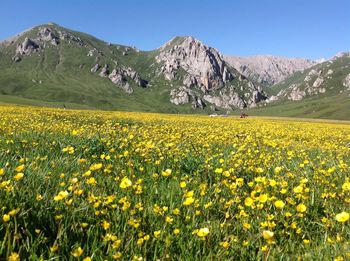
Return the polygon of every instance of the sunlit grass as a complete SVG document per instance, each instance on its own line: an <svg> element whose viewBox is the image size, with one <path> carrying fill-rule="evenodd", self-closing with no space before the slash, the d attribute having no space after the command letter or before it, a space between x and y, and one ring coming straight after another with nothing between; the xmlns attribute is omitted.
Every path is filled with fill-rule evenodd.
<svg viewBox="0 0 350 261"><path fill-rule="evenodd" d="M305 122L277 119L263 119L211 118L203 116L177 116L173 115L64 110L3 106L0 110L0 198L1 202L0 243L0 257L11 260L62 259L99 260L124 259L170 260L280 259L305 260L350 258L349 202L350 198L349 166L350 162L350 125L333 123Z"/></svg>

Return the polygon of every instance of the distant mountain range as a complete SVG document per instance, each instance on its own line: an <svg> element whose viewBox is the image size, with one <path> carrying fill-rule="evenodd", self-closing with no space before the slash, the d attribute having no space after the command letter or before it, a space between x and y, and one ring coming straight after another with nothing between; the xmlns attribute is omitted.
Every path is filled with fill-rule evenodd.
<svg viewBox="0 0 350 261"><path fill-rule="evenodd" d="M335 107L330 102L329 107L338 108L339 103L349 107L350 79L350 53L344 53L324 62L319 62L303 59L268 56L243 57L223 56L215 49L207 46L193 37L175 37L158 49L151 51L141 51L134 47L108 43L89 35L64 28L56 24L51 23L32 28L7 40L0 42L0 102L75 108L81 108L163 112L178 113L211 113L215 111L236 113L242 110L250 110L252 114L284 115L283 105L293 103L298 104L303 101L327 98L339 102ZM295 115L290 112L287 116L323 117L330 118L350 118L350 117L336 112L318 115L299 110Z"/></svg>
<svg viewBox="0 0 350 261"><path fill-rule="evenodd" d="M284 80L296 72L304 70L312 66L317 64L317 62L310 60L298 58L291 58L281 57L266 55L258 55L260 56L243 57L229 56L225 56L225 60L233 67L235 68L241 73L260 84L267 86L271 86L280 82Z"/></svg>

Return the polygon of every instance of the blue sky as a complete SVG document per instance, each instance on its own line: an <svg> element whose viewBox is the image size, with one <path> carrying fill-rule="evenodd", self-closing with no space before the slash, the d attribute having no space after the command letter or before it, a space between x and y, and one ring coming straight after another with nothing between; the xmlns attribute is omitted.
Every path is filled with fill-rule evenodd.
<svg viewBox="0 0 350 261"><path fill-rule="evenodd" d="M323 57L328 58L340 51L350 49L350 0L215 0L115 0L104 1L90 0L38 0L32 1L10 0L0 0L0 39L4 39L35 25L46 23L51 21L66 27L91 34L106 41L135 46L142 50L150 50L158 47L171 38L178 35L192 35L207 44L218 49L224 54L239 55L243 56L261 54L268 54L292 57L302 57L314 59Z"/></svg>

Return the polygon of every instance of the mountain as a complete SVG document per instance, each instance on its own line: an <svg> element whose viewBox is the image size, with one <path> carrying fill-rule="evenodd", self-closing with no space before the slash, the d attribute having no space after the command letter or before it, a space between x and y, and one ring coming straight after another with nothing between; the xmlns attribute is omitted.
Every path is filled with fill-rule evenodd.
<svg viewBox="0 0 350 261"><path fill-rule="evenodd" d="M350 90L350 53L341 53L327 61L316 65L302 72L294 74L293 76L271 87L277 94L269 98L268 102L275 101L281 101L285 100L298 101L315 96L332 96L341 94L346 91Z"/></svg>
<svg viewBox="0 0 350 261"><path fill-rule="evenodd" d="M249 58L226 58L215 49L190 36L175 37L157 49L150 51L141 51L134 47L108 43L85 33L77 32L51 23L34 27L0 43L0 103L12 103L45 106L136 111L146 111L176 113L209 113L216 111L238 113L243 109L254 115L293 116L323 118L350 119L350 102L349 98L350 86L350 58L348 52L336 54L331 60L317 62L301 59L293 59L269 56L260 56Z"/></svg>
<svg viewBox="0 0 350 261"><path fill-rule="evenodd" d="M0 43L0 101L39 105L63 106L68 107L168 112L207 112L217 110L227 110L257 106L259 102L266 100L267 96L262 88L248 79L227 63L216 49L207 46L193 37L176 37L156 50L150 51L141 51L134 47L108 43L87 34L64 28L56 24L51 23L37 26Z"/></svg>
<svg viewBox="0 0 350 261"><path fill-rule="evenodd" d="M350 119L350 52L344 52L336 55L330 59L322 63L317 64L307 69L302 72L298 72L281 82L271 87L270 90L274 94L262 104L260 104L260 108L252 113L256 115L290 116L295 117L327 118L338 119Z"/></svg>
<svg viewBox="0 0 350 261"><path fill-rule="evenodd" d="M266 55L260 55L256 56L247 57L229 56L225 56L224 58L230 65L238 70L242 74L259 84L267 86L271 86L280 82L284 80L296 72L304 70L318 63L317 62L310 60L298 58L291 58L274 56Z"/></svg>

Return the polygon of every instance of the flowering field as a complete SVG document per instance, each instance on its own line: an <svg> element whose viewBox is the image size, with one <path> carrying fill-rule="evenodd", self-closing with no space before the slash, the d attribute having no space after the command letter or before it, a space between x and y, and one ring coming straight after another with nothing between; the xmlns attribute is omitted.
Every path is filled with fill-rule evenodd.
<svg viewBox="0 0 350 261"><path fill-rule="evenodd" d="M345 260L350 258L350 169L350 125L342 124L263 119L211 118L203 116L191 116L85 111L70 111L9 106L1 106L0 111L0 198L1 202L0 241L0 259L19 260L63 260L110 260L114 259L135 260L213 260L262 259Z"/></svg>

